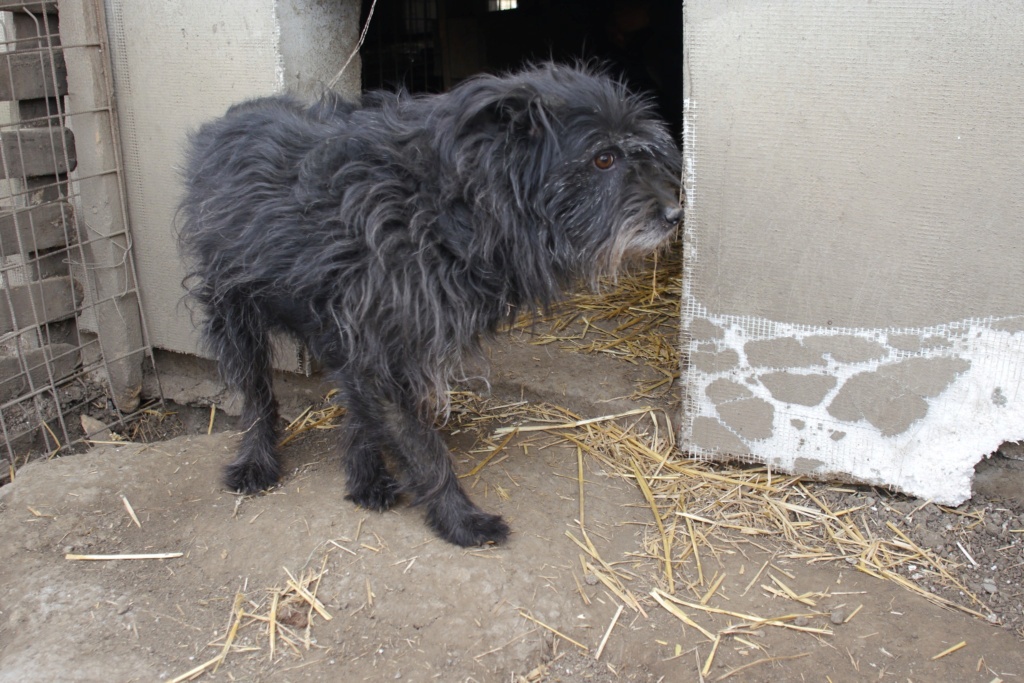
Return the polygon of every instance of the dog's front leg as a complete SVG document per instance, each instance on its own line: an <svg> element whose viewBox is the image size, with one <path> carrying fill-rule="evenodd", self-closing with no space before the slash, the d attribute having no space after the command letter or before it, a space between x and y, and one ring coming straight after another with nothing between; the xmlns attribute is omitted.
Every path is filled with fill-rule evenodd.
<svg viewBox="0 0 1024 683"><path fill-rule="evenodd" d="M449 542L465 547L504 542L511 530L500 516L484 512L471 501L460 485L451 464L451 456L439 432L411 406L388 403L385 408L396 455L403 461L408 482L407 487L415 496L413 503L426 507L426 521L436 533Z"/></svg>
<svg viewBox="0 0 1024 683"><path fill-rule="evenodd" d="M237 457L224 471L224 481L229 489L247 494L252 494L267 489L278 481L281 475L281 466L278 459L276 422L278 417L277 404L270 389L269 377L265 382L255 381L243 388L243 409L239 424L245 426Z"/></svg>
<svg viewBox="0 0 1024 683"><path fill-rule="evenodd" d="M391 508L395 504L399 489L398 483L388 471L383 458L383 448L389 444L390 438L384 423L380 398L374 394L367 394L365 388L370 382L359 382L343 379L340 383L343 388L343 396L347 410L342 435L342 445L347 476L347 493L346 498L365 508L382 512Z"/></svg>

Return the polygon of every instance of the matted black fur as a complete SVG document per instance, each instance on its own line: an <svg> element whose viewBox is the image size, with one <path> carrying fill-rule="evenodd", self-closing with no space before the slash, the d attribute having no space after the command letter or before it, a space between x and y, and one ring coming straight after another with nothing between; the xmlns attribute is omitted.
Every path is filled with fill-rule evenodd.
<svg viewBox="0 0 1024 683"><path fill-rule="evenodd" d="M460 487L435 420L446 411L448 384L485 337L520 313L554 303L572 283L615 273L625 260L654 251L672 235L679 221L680 154L649 104L612 79L589 68L547 64L504 77L478 76L443 95L368 92L358 105L329 94L310 107L286 95L257 99L231 107L224 117L202 126L191 138L184 174L186 191L181 208L180 245L190 267L186 285L203 312L202 335L228 383L243 393L243 435L237 458L226 469L225 482L231 489L255 493L279 480L277 405L271 386L271 331L286 332L305 345L338 382L347 411L343 434L349 499L372 510L387 510L404 491L425 508L428 524L443 538L462 547L505 540L510 530L502 518L478 509ZM389 453L402 468L401 480L388 471L383 454Z"/></svg>

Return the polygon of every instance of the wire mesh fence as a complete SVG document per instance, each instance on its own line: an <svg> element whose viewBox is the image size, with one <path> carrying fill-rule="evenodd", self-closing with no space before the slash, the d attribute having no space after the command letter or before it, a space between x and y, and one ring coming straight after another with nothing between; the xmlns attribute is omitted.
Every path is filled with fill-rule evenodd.
<svg viewBox="0 0 1024 683"><path fill-rule="evenodd" d="M95 425L110 426L130 420L138 409L143 363L153 363L141 315L122 184L117 126L106 56L101 0L83 0L71 3L30 1L0 2L2 37L0 44L0 375L0 423L9 467L0 480L10 477L32 452L54 453L81 441ZM73 5L76 30L62 32L58 6ZM69 96L68 63L82 75L82 96ZM85 429L80 417L84 414L93 420Z"/></svg>

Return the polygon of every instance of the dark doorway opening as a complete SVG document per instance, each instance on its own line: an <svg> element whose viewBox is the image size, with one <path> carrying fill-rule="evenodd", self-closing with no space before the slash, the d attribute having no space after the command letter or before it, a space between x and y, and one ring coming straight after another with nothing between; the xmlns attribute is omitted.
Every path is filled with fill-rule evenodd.
<svg viewBox="0 0 1024 683"><path fill-rule="evenodd" d="M534 61L594 59L608 65L612 72L623 77L634 90L651 93L679 141L682 115L682 0L378 0L362 51L362 85L364 90L402 87L413 92L442 92L475 73L508 71ZM362 19L365 23L372 1L363 0Z"/></svg>

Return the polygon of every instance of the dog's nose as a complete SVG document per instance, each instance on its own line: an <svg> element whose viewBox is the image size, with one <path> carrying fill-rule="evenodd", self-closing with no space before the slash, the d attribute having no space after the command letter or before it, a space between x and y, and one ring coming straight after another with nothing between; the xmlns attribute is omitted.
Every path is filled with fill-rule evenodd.
<svg viewBox="0 0 1024 683"><path fill-rule="evenodd" d="M678 225L684 212L681 207L675 206L677 207L666 207L663 212L663 217L666 223L673 226Z"/></svg>

